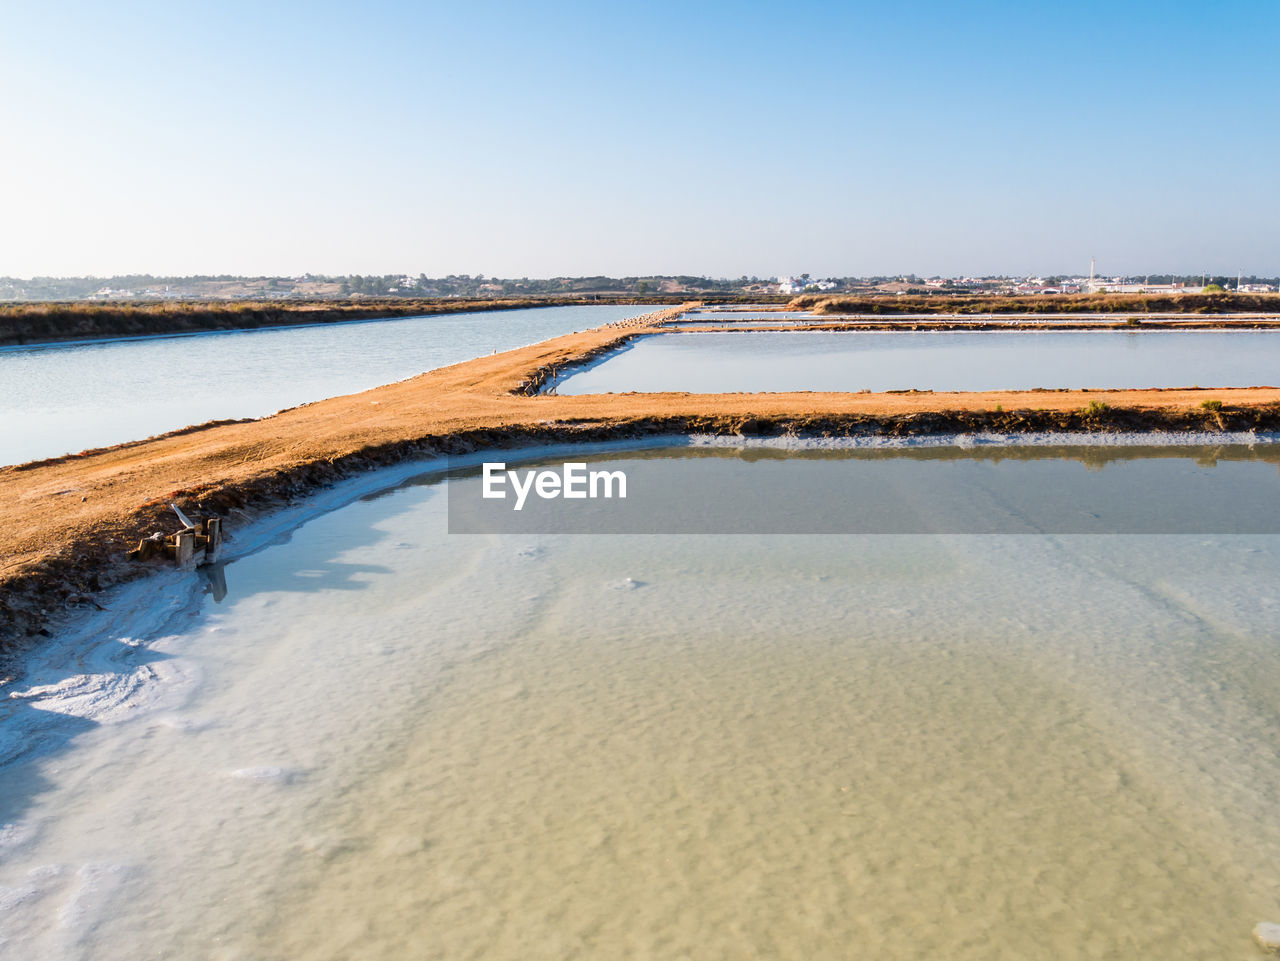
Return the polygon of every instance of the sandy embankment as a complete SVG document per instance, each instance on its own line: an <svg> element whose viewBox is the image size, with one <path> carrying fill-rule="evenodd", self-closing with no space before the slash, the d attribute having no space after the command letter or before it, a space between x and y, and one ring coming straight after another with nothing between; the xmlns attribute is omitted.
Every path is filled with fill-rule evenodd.
<svg viewBox="0 0 1280 961"><path fill-rule="evenodd" d="M608 350L634 336L655 331L668 311L448 367L366 392L308 404L260 420L206 425L135 443L0 470L0 650L16 651L68 609L89 602L94 592L149 570L122 557L142 536L174 527L167 505L172 499L191 513L265 510L356 471L429 455L541 442L597 440L664 433L858 435L878 433L896 436L963 432L1217 430L1280 430L1280 388L965 393L802 393L701 395L684 393L565 396L528 395L541 376ZM1201 408L1206 397L1222 401L1220 412Z"/></svg>

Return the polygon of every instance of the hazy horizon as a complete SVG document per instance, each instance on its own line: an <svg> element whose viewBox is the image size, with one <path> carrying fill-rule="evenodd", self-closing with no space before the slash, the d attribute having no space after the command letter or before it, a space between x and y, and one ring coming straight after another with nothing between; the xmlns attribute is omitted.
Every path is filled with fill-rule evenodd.
<svg viewBox="0 0 1280 961"><path fill-rule="evenodd" d="M1212 9L1187 2L1059 5L907 3L890 10L870 4L653 4L637 10L567 2L536 10L517 4L221 5L184 9L147 0L111 5L20 0L9 7L0 46L0 88L8 93L0 275L22 278L119 275L484 274L496 277L874 275L1086 274L1091 256L1104 274L1278 274L1280 197L1266 159L1277 146L1275 97L1280 74L1273 52L1280 6L1230 1Z"/></svg>
<svg viewBox="0 0 1280 961"><path fill-rule="evenodd" d="M157 281L238 280L296 280L308 278L338 280L360 276L382 278L408 277L414 279L424 276L436 281L453 277L468 278L479 281L518 281L549 282L559 280L672 280L680 278L732 283L747 279L752 282L772 282L784 277L795 279L806 275L815 281L827 279L839 280L880 281L972 278L980 280L1019 279L1036 276L1044 278L1086 278L1090 272L1087 267L1083 270L1063 270L1021 273L1002 271L980 274L973 273L931 274L908 270L892 271L879 274L816 274L811 271L789 273L749 274L740 272L714 275L684 271L667 274L648 274L632 272L617 274L578 274L562 273L543 276L509 276L483 272L465 272L431 277L420 271L383 271L326 273L311 271L289 274L254 273L248 274L209 273L173 274L141 271L107 274L39 274L22 277L0 274L0 280L102 281L147 278ZM1238 272L1172 272L1168 270L1137 272L1103 268L1099 265L1095 272L1097 278L1122 277L1130 278L1155 277L1234 281ZM1241 272L1243 281L1280 279L1280 275Z"/></svg>

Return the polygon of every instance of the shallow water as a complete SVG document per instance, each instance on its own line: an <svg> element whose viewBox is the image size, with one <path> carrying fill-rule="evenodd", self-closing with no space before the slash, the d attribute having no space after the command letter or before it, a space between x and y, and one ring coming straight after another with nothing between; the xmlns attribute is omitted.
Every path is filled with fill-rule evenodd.
<svg viewBox="0 0 1280 961"><path fill-rule="evenodd" d="M556 385L558 394L677 391L706 393L783 391L984 390L1051 388L1121 388L1274 386L1280 381L1280 331L1027 332L796 332L682 333L638 338L625 348L562 377Z"/></svg>
<svg viewBox="0 0 1280 961"><path fill-rule="evenodd" d="M707 310L692 310L680 315L681 324L668 325L695 330L718 321L732 321L733 325L756 326L770 320L791 325L818 324L837 324L843 320L875 321L879 324L913 324L920 321L956 321L965 324L1076 324L1083 321L1101 322L1101 324L1123 324L1127 320L1187 320L1187 315L1170 314L883 314L868 311L863 314L815 314L811 311L717 310L708 307Z"/></svg>
<svg viewBox="0 0 1280 961"><path fill-rule="evenodd" d="M213 419L259 417L299 404L359 391L410 377L427 370L650 312L651 306L588 306L529 309L392 319L322 325L0 349L0 465L18 463L137 439Z"/></svg>
<svg viewBox="0 0 1280 961"><path fill-rule="evenodd" d="M734 310L724 309L697 309L688 311L680 315L680 319L691 322L710 322L714 320L731 320L735 322L749 320L808 320L819 321L824 319L808 311L762 310L742 308Z"/></svg>
<svg viewBox="0 0 1280 961"><path fill-rule="evenodd" d="M136 678L136 689L107 709L20 684L3 723L44 721L43 749L0 768L0 956L11 958L569 958L1250 958L1253 923L1280 919L1280 702L1278 536L1186 536L447 536L443 486L409 485L310 522L281 543L225 566L225 599L173 597L176 613L162 629L66 662L65 673L114 670ZM763 458L750 451L657 455L673 488L726 461L780 497L814 470L844 469L852 485L876 459ZM1215 449L1192 449L1143 475L1153 498L1214 470ZM1092 478L1126 468L1125 456L1082 452ZM1275 460L1232 460L1275 486ZM1082 463L1057 450L1041 463L1077 472ZM638 470L640 460L616 453L601 462ZM475 493L467 478L448 497Z"/></svg>
<svg viewBox="0 0 1280 961"><path fill-rule="evenodd" d="M713 326L717 327L724 326L735 328L788 327L802 327L812 322L801 320L776 320L759 318L742 320L725 318L710 320L686 320L665 324L667 328L677 330L703 330Z"/></svg>

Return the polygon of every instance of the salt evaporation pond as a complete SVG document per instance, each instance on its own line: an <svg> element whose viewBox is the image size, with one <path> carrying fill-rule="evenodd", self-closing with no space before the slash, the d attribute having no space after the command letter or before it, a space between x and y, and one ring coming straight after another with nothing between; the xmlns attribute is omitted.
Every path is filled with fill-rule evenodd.
<svg viewBox="0 0 1280 961"><path fill-rule="evenodd" d="M1280 380L1280 331L1170 331L1105 331L1001 332L792 332L676 333L640 337L594 364L566 373L555 385L558 394L679 391L703 393L738 392L908 390L968 391L1047 388L1122 388L1275 386Z"/></svg>
<svg viewBox="0 0 1280 961"><path fill-rule="evenodd" d="M1138 314L1110 313L1071 313L1061 314L1035 313L879 313L870 311L826 314L819 314L810 310L790 311L735 308L731 309L697 309L683 312L678 319L683 323L668 325L692 329L724 323L734 326L755 326L770 320L790 325L827 324L854 321L909 325L921 322L948 322L966 324L1078 324L1084 322L1110 324L1122 324L1131 319L1140 321L1163 320L1188 320L1188 314L1149 312Z"/></svg>
<svg viewBox="0 0 1280 961"><path fill-rule="evenodd" d="M227 959L594 958L1213 959L1253 957L1249 931L1258 920L1280 920L1280 595L1280 537L1274 534L768 536L448 535L444 485L421 481L325 515L206 576L221 602L192 587L198 575L171 573L110 598L92 641L56 640L5 702L0 747L23 752L0 769L0 956L28 961L176 957ZM1061 480L1095 513L1133 476L1153 503L1186 501L1188 483L1276 498L1278 446L1154 450L801 452L672 448L597 456L593 464L688 491L729 477L782 503L793 489L857 492L908 468L945 503L981 500L1015 522L1027 506L1000 498L1029 478ZM475 477L451 483L447 500L475 495ZM1150 530L1187 528L1172 511ZM750 529L755 510L727 511Z"/></svg>
<svg viewBox="0 0 1280 961"><path fill-rule="evenodd" d="M757 310L743 309L696 309L682 313L679 319L689 322L706 322L728 320L736 322L746 321L783 320L817 321L830 320L808 311Z"/></svg>
<svg viewBox="0 0 1280 961"><path fill-rule="evenodd" d="M215 419L261 417L291 406L358 391L411 377L424 371L651 312L653 306L581 306L483 312L91 342L0 348L0 465L19 463L124 442Z"/></svg>

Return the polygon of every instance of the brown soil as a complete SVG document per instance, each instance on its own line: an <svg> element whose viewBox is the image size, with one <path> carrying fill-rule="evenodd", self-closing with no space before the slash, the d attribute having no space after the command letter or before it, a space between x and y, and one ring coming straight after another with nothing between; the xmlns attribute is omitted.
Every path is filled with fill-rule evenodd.
<svg viewBox="0 0 1280 961"><path fill-rule="evenodd" d="M1060 430L1111 431L1280 429L1280 388L1085 391L717 394L666 393L581 396L528 396L542 376L653 330L677 309L445 368L373 390L304 405L261 420L213 423L115 447L0 470L0 650L14 654L78 604L92 604L94 593L152 569L122 558L143 535L177 529L167 504L174 500L190 514L267 510L354 472L432 454L567 440L581 441L671 433L853 435L869 434L912 435L987 430L1005 432ZM1202 409L1206 397L1223 402L1220 411Z"/></svg>

